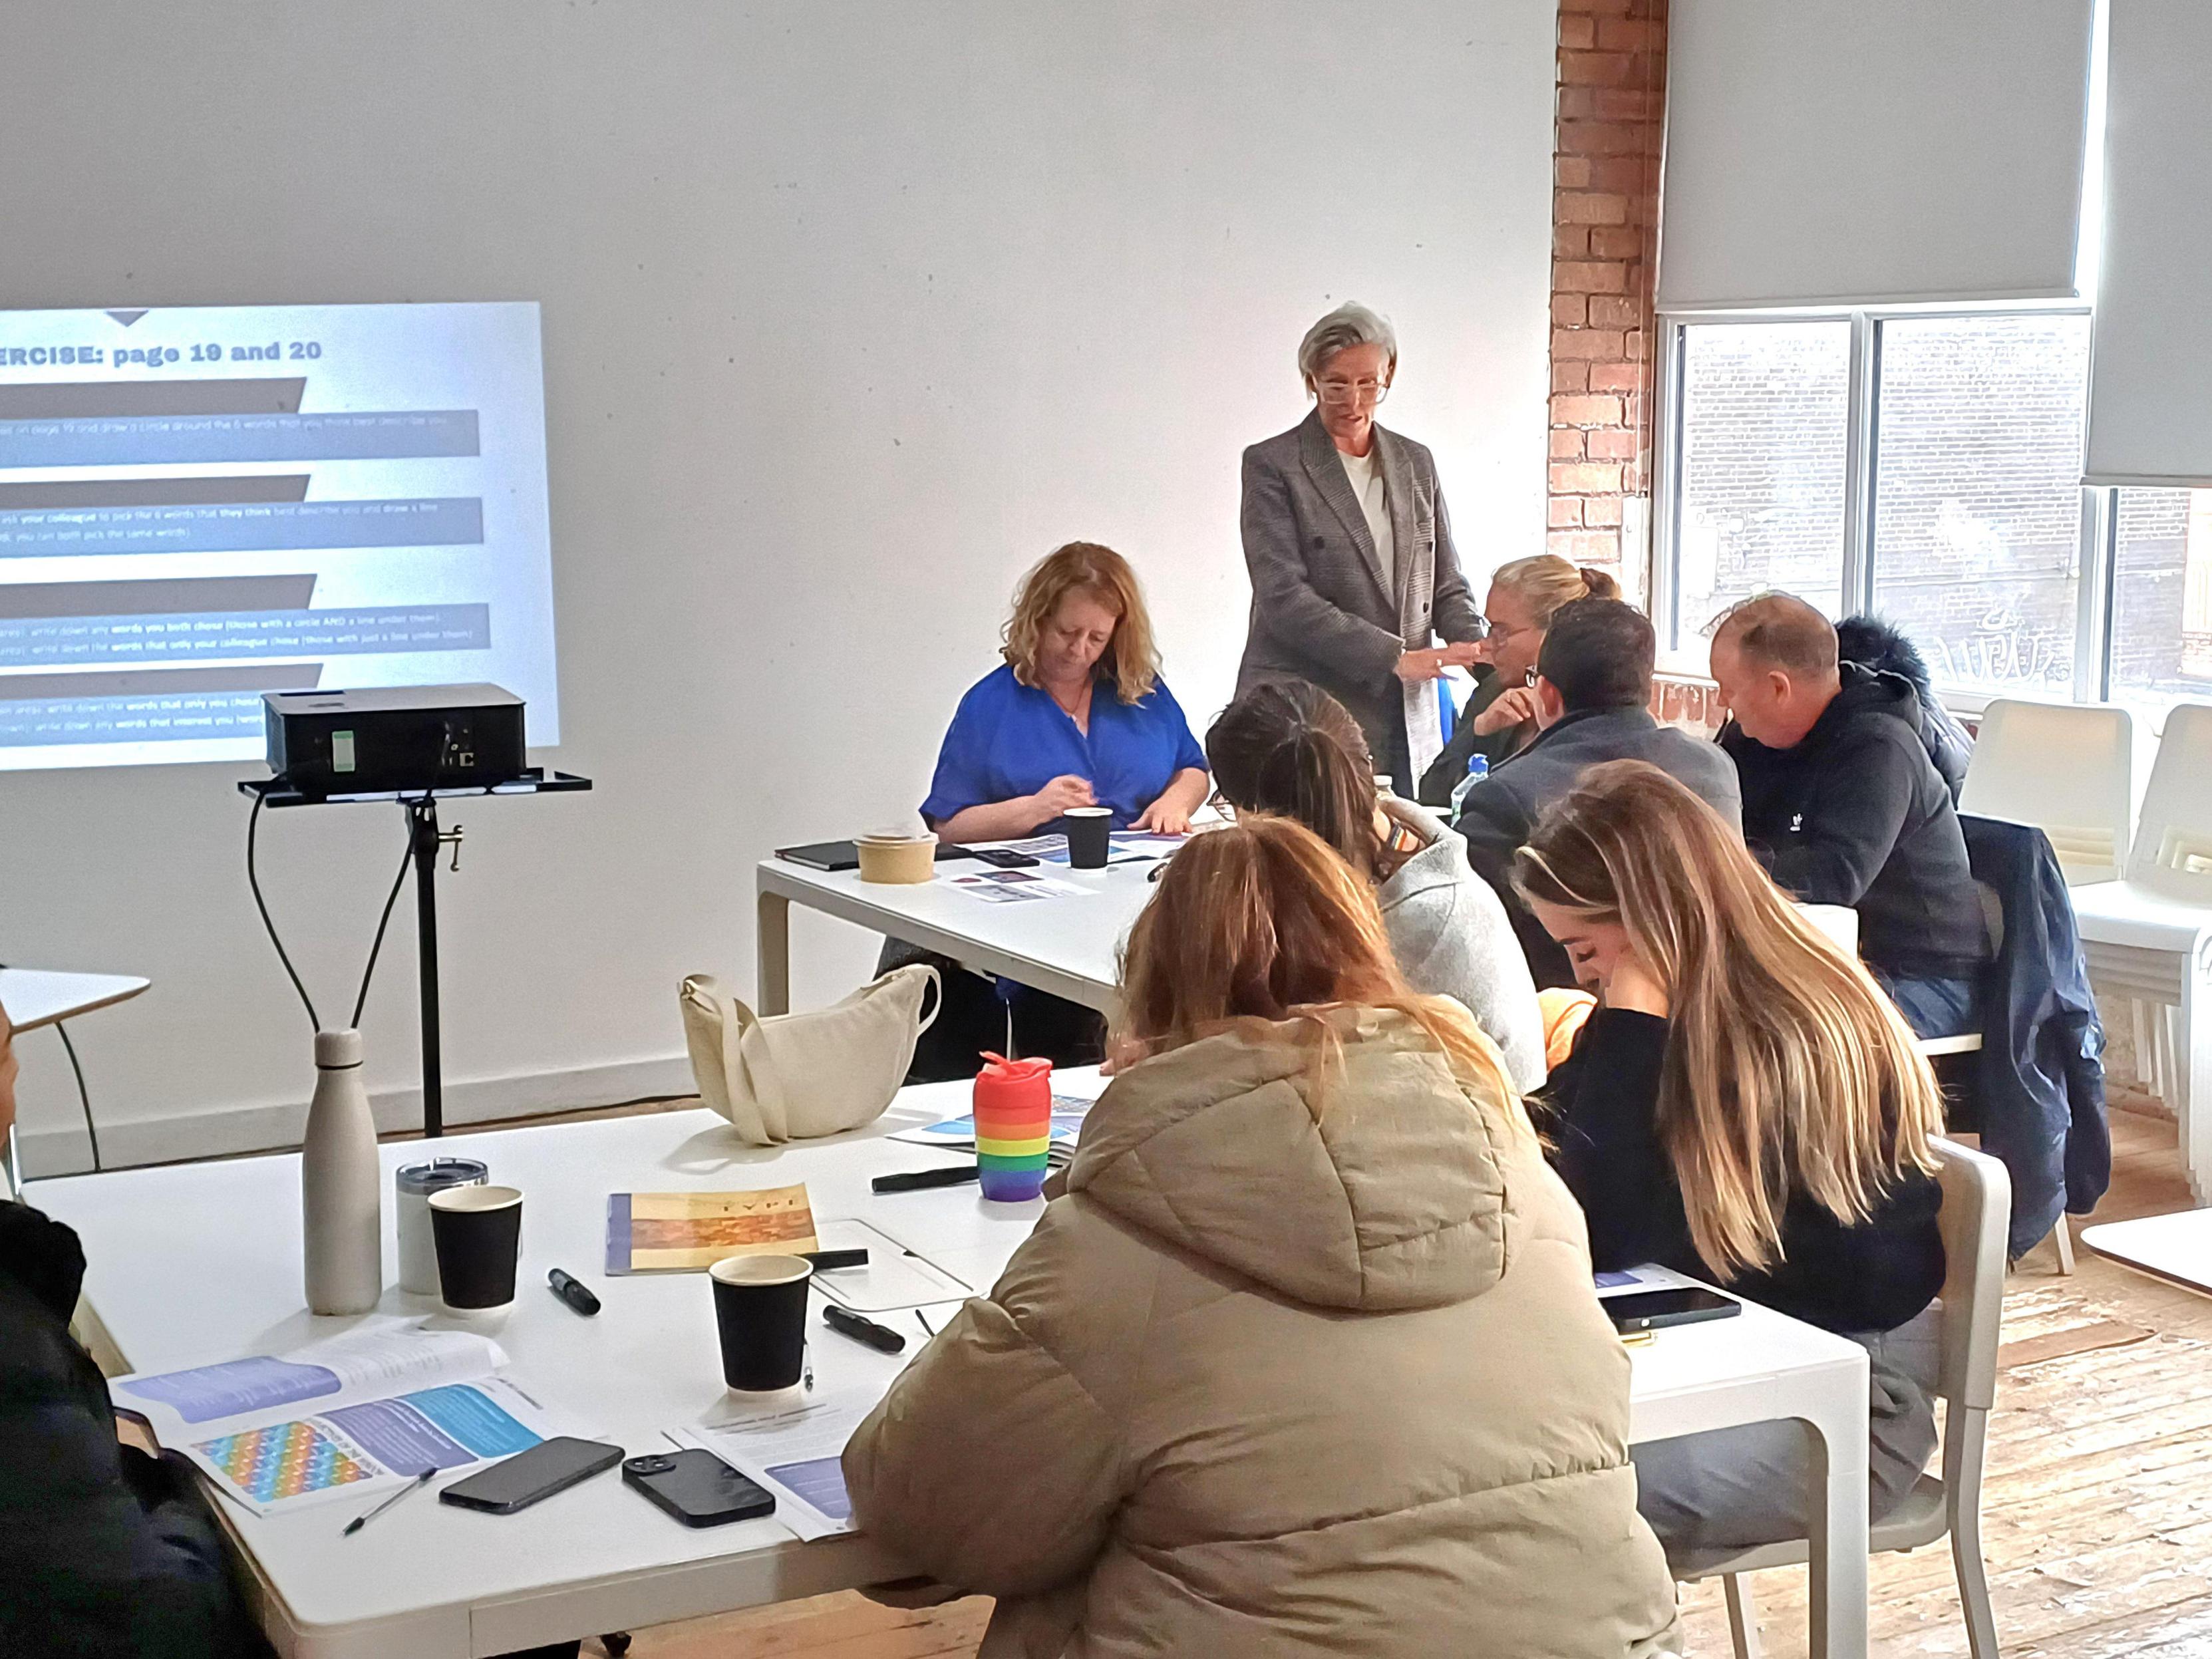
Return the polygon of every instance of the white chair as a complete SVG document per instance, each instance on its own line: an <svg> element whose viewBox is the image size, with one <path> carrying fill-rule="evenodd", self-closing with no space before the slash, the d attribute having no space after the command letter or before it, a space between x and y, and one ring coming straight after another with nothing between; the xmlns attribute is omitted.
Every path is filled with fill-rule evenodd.
<svg viewBox="0 0 2212 1659"><path fill-rule="evenodd" d="M2128 710L2112 705L2056 704L1998 698L1986 706L1974 744L1959 805L1960 811L2034 825L2048 836L2069 884L2118 879L2127 869L2133 806L2134 727Z"/></svg>
<svg viewBox="0 0 2212 1659"><path fill-rule="evenodd" d="M1936 1395L1947 1403L1940 1478L1923 1475L1898 1510L1870 1529L1871 1553L1905 1552L1935 1544L1948 1533L1972 1659L1998 1659L1999 1653L1981 1547L1981 1493L1988 1415L1993 1405L2011 1198L2008 1176L1996 1159L1944 1139L1936 1142L1942 1195L1940 1221L1948 1261L1942 1299L1941 1360ZM1801 1539L1753 1549L1710 1568L1699 1577L1723 1576L1735 1650L1740 1659L1759 1659L1756 1607L1744 1573L1807 1562L1808 1547Z"/></svg>
<svg viewBox="0 0 2212 1659"><path fill-rule="evenodd" d="M2212 994L2212 704L2183 702L2167 714L2124 878L2074 887L2072 894L2090 976L2101 991L2152 1006L2165 1017L2150 1021L2160 1093L2178 1121L2184 1162L2192 1191L2200 1205L2212 1196L2212 1005L2199 1008Z"/></svg>

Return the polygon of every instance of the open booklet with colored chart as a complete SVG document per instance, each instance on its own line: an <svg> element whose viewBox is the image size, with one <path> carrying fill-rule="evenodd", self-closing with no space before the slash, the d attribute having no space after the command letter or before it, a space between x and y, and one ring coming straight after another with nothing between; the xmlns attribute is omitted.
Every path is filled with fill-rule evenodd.
<svg viewBox="0 0 2212 1659"><path fill-rule="evenodd" d="M219 1490L257 1515L278 1513L349 1492L358 1498L398 1486L428 1469L459 1470L526 1449L562 1430L541 1405L499 1372L506 1356L495 1342L465 1332L429 1330L413 1320L370 1320L345 1334L279 1356L258 1356L173 1372L131 1375L111 1381L111 1395L118 1413L145 1423L164 1448L181 1452L212 1477Z"/></svg>

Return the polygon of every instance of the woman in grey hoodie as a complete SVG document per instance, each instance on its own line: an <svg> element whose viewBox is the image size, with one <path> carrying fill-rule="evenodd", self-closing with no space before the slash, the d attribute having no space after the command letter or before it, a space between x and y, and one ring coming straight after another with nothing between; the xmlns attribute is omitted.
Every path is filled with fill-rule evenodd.
<svg viewBox="0 0 2212 1659"><path fill-rule="evenodd" d="M1205 744L1220 796L1238 811L1274 813L1297 820L1320 836L1374 885L1398 967L1413 989L1459 1000L1501 1049L1514 1083L1523 1093L1541 1085L1546 1076L1543 1022L1527 963L1498 894L1469 866L1464 841L1423 808L1376 790L1374 765L1361 728L1341 703L1309 682L1285 680L1263 683L1242 693L1216 720Z"/></svg>

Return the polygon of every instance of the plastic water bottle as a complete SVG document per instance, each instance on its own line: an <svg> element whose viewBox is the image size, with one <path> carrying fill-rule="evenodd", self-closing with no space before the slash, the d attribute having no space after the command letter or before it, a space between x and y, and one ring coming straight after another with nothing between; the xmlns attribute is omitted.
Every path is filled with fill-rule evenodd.
<svg viewBox="0 0 2212 1659"><path fill-rule="evenodd" d="M1470 757L1467 775L1455 787L1450 799L1451 811L1455 818L1460 814L1466 797L1474 787L1488 776L1489 763L1486 757L1479 753Z"/></svg>

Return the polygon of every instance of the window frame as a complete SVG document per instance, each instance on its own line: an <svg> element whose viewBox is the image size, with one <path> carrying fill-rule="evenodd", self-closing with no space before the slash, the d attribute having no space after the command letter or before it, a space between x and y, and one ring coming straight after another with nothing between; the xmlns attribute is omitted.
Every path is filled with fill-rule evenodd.
<svg viewBox="0 0 2212 1659"><path fill-rule="evenodd" d="M1891 320L2092 314L2090 305L2079 300L1662 312L1656 317L1655 432L1659 452L1653 476L1651 557L1648 590L1656 630L1662 641L1672 641L1679 633L1679 548L1684 457L1683 387L1687 331L1699 325L1843 322L1850 324L1850 360L1844 434L1844 517L1840 581L1845 616L1871 609L1875 592L1874 505L1880 446L1880 379L1883 325ZM2110 690L2117 518L2115 489L2084 485L2081 492L2072 696L2075 702L2106 702ZM1678 678L1705 678L1708 665L1695 645L1661 649L1658 670ZM1939 693L1946 707L1961 714L1977 715L1999 694L1945 690Z"/></svg>

